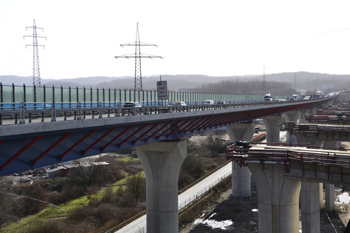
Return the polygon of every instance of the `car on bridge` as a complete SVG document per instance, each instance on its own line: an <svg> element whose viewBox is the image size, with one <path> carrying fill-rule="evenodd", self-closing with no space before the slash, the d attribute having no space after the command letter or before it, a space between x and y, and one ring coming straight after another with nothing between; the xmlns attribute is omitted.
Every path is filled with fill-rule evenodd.
<svg viewBox="0 0 350 233"><path fill-rule="evenodd" d="M188 105L183 101L177 101L179 102L175 102L174 105L174 106L179 107L183 107Z"/></svg>
<svg viewBox="0 0 350 233"><path fill-rule="evenodd" d="M125 103L122 108L122 115L128 114L128 115L132 114L130 115L135 115L139 113L140 114L144 112L144 110L142 106L139 102L125 102Z"/></svg>
<svg viewBox="0 0 350 233"><path fill-rule="evenodd" d="M214 105L214 101L212 100L205 100L203 103L203 105Z"/></svg>

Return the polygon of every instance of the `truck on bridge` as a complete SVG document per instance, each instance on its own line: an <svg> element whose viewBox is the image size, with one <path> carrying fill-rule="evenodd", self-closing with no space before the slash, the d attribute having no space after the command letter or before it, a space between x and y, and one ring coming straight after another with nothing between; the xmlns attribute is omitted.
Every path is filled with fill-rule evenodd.
<svg viewBox="0 0 350 233"><path fill-rule="evenodd" d="M271 94L269 93L267 94L265 94L264 99L264 101L268 102L272 102L273 100L273 98Z"/></svg>

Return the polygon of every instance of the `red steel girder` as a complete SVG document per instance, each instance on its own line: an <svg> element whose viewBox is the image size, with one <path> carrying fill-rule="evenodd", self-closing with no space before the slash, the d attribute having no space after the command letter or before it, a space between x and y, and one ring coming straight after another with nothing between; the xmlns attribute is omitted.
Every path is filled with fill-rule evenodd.
<svg viewBox="0 0 350 233"><path fill-rule="evenodd" d="M203 128L206 126L210 124L218 118L221 116L219 115L215 116L211 116L210 118L212 118L208 120L210 121L204 122L204 123L199 125L197 128L197 129L200 128L198 129ZM192 127L191 131L194 131L194 127Z"/></svg>
<svg viewBox="0 0 350 233"><path fill-rule="evenodd" d="M123 144L137 133L140 131L150 123L147 123L145 124L133 133L118 145L119 147L123 145Z"/></svg>
<svg viewBox="0 0 350 233"><path fill-rule="evenodd" d="M221 118L220 118L211 124L207 126L207 128L209 127L211 128L215 126L217 126L223 123L224 122L226 122L231 116L230 114L226 114Z"/></svg>
<svg viewBox="0 0 350 233"><path fill-rule="evenodd" d="M196 127L192 127L191 132L195 131L196 130L201 130L199 129L204 128L204 126L206 126L210 124L213 124L213 122L216 122L220 119L222 119L220 118L226 116L224 115L217 115L216 117L212 119L208 122L204 124L200 125L195 128Z"/></svg>
<svg viewBox="0 0 350 233"><path fill-rule="evenodd" d="M178 124L181 120L180 120L175 123L174 124L174 125L170 127L166 130L160 135L159 135L157 139L159 140L159 138L165 134L167 132Z"/></svg>
<svg viewBox="0 0 350 233"><path fill-rule="evenodd" d="M193 132L194 130L195 129L199 128L203 125L206 125L216 119L218 116L210 116L210 117L203 122L202 122L198 125L199 122L191 127L184 132L186 132L190 131ZM197 125L197 128L196 127Z"/></svg>
<svg viewBox="0 0 350 233"><path fill-rule="evenodd" d="M229 113L231 114L226 114L227 116L219 121L219 122L216 123L216 127L220 126L219 125L221 126L230 122L230 119L232 119L236 113Z"/></svg>
<svg viewBox="0 0 350 233"><path fill-rule="evenodd" d="M202 121L206 119L208 117L204 117L202 118L196 118L190 123L181 130L180 131L179 133L181 133L186 130L186 129L190 127L195 123L195 125Z"/></svg>
<svg viewBox="0 0 350 233"><path fill-rule="evenodd" d="M86 135L77 142L67 150L60 156L60 160L61 159L73 149L88 137L98 129L94 129L92 130Z"/></svg>
<svg viewBox="0 0 350 233"><path fill-rule="evenodd" d="M241 112L240 112L233 118L231 123L239 122L242 118L243 113Z"/></svg>
<svg viewBox="0 0 350 233"><path fill-rule="evenodd" d="M232 123L235 118L236 120L236 118L239 113L234 113L230 114L230 117L226 120L225 121L225 122L220 125L225 124L231 124Z"/></svg>
<svg viewBox="0 0 350 233"><path fill-rule="evenodd" d="M185 129L183 129L185 133L189 131L192 131L190 130L194 128L198 125L205 124L206 122L212 120L210 119L214 117L212 116L210 117L205 117L201 119L201 120L197 122L193 125L189 127L186 127L186 131Z"/></svg>
<svg viewBox="0 0 350 233"><path fill-rule="evenodd" d="M83 151L83 155L84 154L99 142L113 131L118 127L114 127L107 132L101 137L98 139Z"/></svg>
<svg viewBox="0 0 350 233"><path fill-rule="evenodd" d="M206 128L212 127L225 120L228 116L228 114L224 114L226 115L223 115L214 121L210 124L205 127Z"/></svg>
<svg viewBox="0 0 350 233"><path fill-rule="evenodd" d="M224 123L221 123L221 125L224 124L232 124L239 114L239 112L237 113L238 112L230 114L230 116L227 120L226 118Z"/></svg>
<svg viewBox="0 0 350 233"><path fill-rule="evenodd" d="M241 112L243 113L239 116L241 117L236 120L241 121L242 121L248 118L247 114L248 115L246 112Z"/></svg>
<svg viewBox="0 0 350 233"><path fill-rule="evenodd" d="M49 152L65 139L71 134L73 133L71 132L69 132L66 134L61 138L57 141L51 146L35 159L32 162L33 165L37 162Z"/></svg>
<svg viewBox="0 0 350 233"><path fill-rule="evenodd" d="M2 165L0 167L0 171L4 168L19 156L30 147L41 138L43 137L43 135L39 135L41 136L38 136L33 140L29 143L23 148L8 160Z"/></svg>
<svg viewBox="0 0 350 233"><path fill-rule="evenodd" d="M170 121L163 126L150 136L146 139L146 142L152 137L156 134L163 129L173 121Z"/></svg>
<svg viewBox="0 0 350 233"><path fill-rule="evenodd" d="M125 130L115 137L104 146L101 148L104 150L106 148L112 143L125 133L135 125L132 125L127 128Z"/></svg>
<svg viewBox="0 0 350 233"><path fill-rule="evenodd" d="M140 139L143 137L157 126L162 122L159 122L153 126L144 133L134 141L133 140L133 144L134 144Z"/></svg>
<svg viewBox="0 0 350 233"><path fill-rule="evenodd" d="M191 118L187 120L183 123L177 127L171 132L166 136L168 137L172 134L177 130L180 128L189 121L191 120Z"/></svg>
<svg viewBox="0 0 350 233"><path fill-rule="evenodd" d="M258 110L255 110L251 111L252 115L251 113L251 118L254 119L258 117L259 115L259 111Z"/></svg>

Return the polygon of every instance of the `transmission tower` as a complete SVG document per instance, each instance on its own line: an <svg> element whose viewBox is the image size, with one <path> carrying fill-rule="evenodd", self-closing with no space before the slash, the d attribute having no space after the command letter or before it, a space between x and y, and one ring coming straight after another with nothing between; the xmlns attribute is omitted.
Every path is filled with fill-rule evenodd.
<svg viewBox="0 0 350 233"><path fill-rule="evenodd" d="M149 59L156 58L162 58L161 56L149 55L141 54L141 46L153 46L157 47L157 45L156 44L152 44L141 42L140 43L139 31L138 22L137 25L136 34L136 38L135 42L127 43L119 45L123 47L126 46L134 46L135 48L135 53L133 54L125 55L115 56L116 59L123 58L127 58L127 59L131 58L135 58L135 75L134 90L142 90L142 81L141 62L141 58L151 58Z"/></svg>
<svg viewBox="0 0 350 233"><path fill-rule="evenodd" d="M266 81L265 70L265 66L264 64L263 73L263 95L267 94L266 93Z"/></svg>
<svg viewBox="0 0 350 233"><path fill-rule="evenodd" d="M31 44L27 44L26 47L28 46L32 46L33 48L33 85L41 87L40 69L39 62L39 58L38 47L41 46L46 47L43 45L39 45L38 42L38 37L41 38L45 38L46 40L46 37L37 35L37 29L42 29L43 31L43 28L39 27L37 27L35 23L35 18L34 21L33 26L27 27L26 26L26 31L28 28L32 28L33 30L33 34L31 35L25 35L24 38L27 37L32 37L33 39L33 43Z"/></svg>

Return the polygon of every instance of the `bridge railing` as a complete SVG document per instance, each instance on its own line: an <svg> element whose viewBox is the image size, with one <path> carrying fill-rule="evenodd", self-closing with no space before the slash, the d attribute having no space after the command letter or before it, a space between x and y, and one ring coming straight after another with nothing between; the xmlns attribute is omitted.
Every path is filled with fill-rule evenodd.
<svg viewBox="0 0 350 233"><path fill-rule="evenodd" d="M174 104L165 104L161 102L148 102L138 105L135 104L133 107L125 107L125 102L68 102L53 102L49 103L45 102L17 102L2 104L0 104L0 125L9 124L21 124L39 122L50 122L72 120L78 120L90 118L117 117L126 116L158 114L181 112L203 111L225 109L251 107L277 105L286 103L276 102L252 101L243 101L241 102L228 102L224 104L216 104L208 105L201 103L194 103L189 102L182 106ZM292 102L303 102L303 100Z"/></svg>
<svg viewBox="0 0 350 233"><path fill-rule="evenodd" d="M24 85L20 86L12 84L13 85L4 85L0 82L0 103L27 102L98 102L158 102L158 95L157 91L151 90L136 90L128 89L106 88L65 87L59 86L28 86ZM205 100L222 101L220 100L229 101L248 101L252 100L263 99L264 95L246 95L228 94L208 93L192 92L168 91L168 101L184 101L192 103L199 103ZM276 98L283 99L288 99L288 96L276 96Z"/></svg>
<svg viewBox="0 0 350 233"><path fill-rule="evenodd" d="M285 149L281 148L271 149L241 149L235 148L235 145L233 145L228 147L226 153L227 159L236 161L242 166L246 166L247 162L256 161L261 163L270 162L281 162L285 164L291 162L308 163L321 165L328 166L332 166L345 167L350 168L350 153L336 152L332 151L330 152L326 152L323 150L314 150L310 149L306 151L302 151Z"/></svg>

